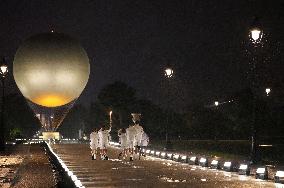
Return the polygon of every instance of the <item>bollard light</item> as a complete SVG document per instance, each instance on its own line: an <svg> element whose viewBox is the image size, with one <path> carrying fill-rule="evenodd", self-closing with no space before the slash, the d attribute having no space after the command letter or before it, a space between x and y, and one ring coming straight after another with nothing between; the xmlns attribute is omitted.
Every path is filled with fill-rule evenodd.
<svg viewBox="0 0 284 188"><path fill-rule="evenodd" d="M220 164L218 160L212 160L210 166L211 169L220 169Z"/></svg>
<svg viewBox="0 0 284 188"><path fill-rule="evenodd" d="M180 158L180 161L184 163L187 163L188 161L188 157L186 155L182 155Z"/></svg>
<svg viewBox="0 0 284 188"><path fill-rule="evenodd" d="M199 164L200 166L204 167L208 167L208 162L207 158L202 157L201 159L200 157Z"/></svg>
<svg viewBox="0 0 284 188"><path fill-rule="evenodd" d="M223 169L225 171L231 172L232 170L232 162L228 161L226 162L224 162Z"/></svg>
<svg viewBox="0 0 284 188"><path fill-rule="evenodd" d="M261 168L257 168L255 178L258 179L267 180L268 178L268 172L267 167L259 167Z"/></svg>
<svg viewBox="0 0 284 188"><path fill-rule="evenodd" d="M165 158L172 160L173 158L173 154L171 153L167 153L167 157Z"/></svg>
<svg viewBox="0 0 284 188"><path fill-rule="evenodd" d="M250 174L250 169L249 165L245 164L241 164L238 170L239 175L245 175L249 176Z"/></svg>
<svg viewBox="0 0 284 188"><path fill-rule="evenodd" d="M155 152L154 150L151 150L150 154L153 156L154 156Z"/></svg>
<svg viewBox="0 0 284 188"><path fill-rule="evenodd" d="M280 183L284 184L284 171L277 171L275 175L275 183Z"/></svg>
<svg viewBox="0 0 284 188"><path fill-rule="evenodd" d="M163 151L160 155L161 158L166 158L166 153L164 152Z"/></svg>
<svg viewBox="0 0 284 188"><path fill-rule="evenodd" d="M198 158L196 156L192 156L191 158L190 156L189 164L196 165L198 164Z"/></svg>
<svg viewBox="0 0 284 188"><path fill-rule="evenodd" d="M178 154L174 154L173 159L173 160L178 162L180 158L180 155Z"/></svg>
<svg viewBox="0 0 284 188"><path fill-rule="evenodd" d="M155 154L155 156L160 157L160 153L162 153L160 151L156 151Z"/></svg>

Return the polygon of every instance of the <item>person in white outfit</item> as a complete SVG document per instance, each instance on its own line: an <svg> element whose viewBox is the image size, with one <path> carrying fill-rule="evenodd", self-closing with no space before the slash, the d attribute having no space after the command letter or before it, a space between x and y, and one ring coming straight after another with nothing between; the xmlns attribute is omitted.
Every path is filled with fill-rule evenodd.
<svg viewBox="0 0 284 188"><path fill-rule="evenodd" d="M142 149L147 147L149 143L149 136L144 132L143 131L141 142L141 151ZM144 156L146 156L144 152L143 155Z"/></svg>
<svg viewBox="0 0 284 188"><path fill-rule="evenodd" d="M92 160L96 160L96 156L98 149L99 143L99 139L98 130L96 127L93 132L90 135L90 146L91 150Z"/></svg>
<svg viewBox="0 0 284 188"><path fill-rule="evenodd" d="M133 125L129 125L129 126L126 130L127 139L127 143L130 155L130 161L133 161L133 157L135 142L134 144L135 140L136 130L134 126Z"/></svg>
<svg viewBox="0 0 284 188"><path fill-rule="evenodd" d="M107 148L109 145L109 139L111 128L111 126L109 129L105 129L107 128L103 126L99 131L98 133L99 135L99 145L101 152L101 158L104 160L108 160L107 152Z"/></svg>
<svg viewBox="0 0 284 188"><path fill-rule="evenodd" d="M141 142L141 146L144 147L148 146L149 142L149 136L144 132L143 131Z"/></svg>
<svg viewBox="0 0 284 188"><path fill-rule="evenodd" d="M118 159L119 157L119 160L122 155L123 159L125 159L127 154L127 147L128 149L127 142L127 137L125 128L123 128L118 131L119 140L122 151L119 155Z"/></svg>
<svg viewBox="0 0 284 188"><path fill-rule="evenodd" d="M134 127L136 132L135 135L135 141L134 139L135 143L134 144L136 148L136 153L138 153L140 151L141 145L142 136L144 131L142 125L141 127L138 121L135 121L135 125L132 127Z"/></svg>

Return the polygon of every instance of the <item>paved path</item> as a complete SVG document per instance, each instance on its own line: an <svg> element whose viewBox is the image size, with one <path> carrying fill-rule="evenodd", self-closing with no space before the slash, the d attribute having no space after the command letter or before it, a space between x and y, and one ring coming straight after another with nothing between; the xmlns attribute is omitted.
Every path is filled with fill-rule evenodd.
<svg viewBox="0 0 284 188"><path fill-rule="evenodd" d="M146 157L140 160L136 160L132 162L117 160L118 153L118 149L111 147L109 150L110 161L97 160L93 161L91 159L89 147L85 144L56 144L51 146L55 152L64 162L71 171L75 174L85 187L165 187L206 187L215 188L234 187L238 188L243 187L247 188L250 187L264 188L275 187L275 183L254 179L253 177L241 176L234 173L213 170L192 165L178 163L176 162L150 157Z"/></svg>
<svg viewBox="0 0 284 188"><path fill-rule="evenodd" d="M43 147L38 144L32 145L22 145L10 146L8 154L0 157L0 188L7 188L11 187L16 188L49 188L56 187L56 180L55 175L52 170L52 167L49 162L47 155L46 155Z"/></svg>

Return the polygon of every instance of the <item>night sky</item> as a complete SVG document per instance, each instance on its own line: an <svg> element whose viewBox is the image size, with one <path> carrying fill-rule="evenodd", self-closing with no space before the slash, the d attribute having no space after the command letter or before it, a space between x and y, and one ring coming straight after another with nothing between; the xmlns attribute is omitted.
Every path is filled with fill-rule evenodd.
<svg viewBox="0 0 284 188"><path fill-rule="evenodd" d="M78 103L88 104L96 99L97 94L102 87L117 80L123 81L136 89L139 97L149 99L158 104L164 104L165 96L163 69L167 64L171 64L175 72L175 78L172 84L174 97L174 105L180 110L193 103L200 102L205 104L227 94L244 88L247 84L245 71L247 65L245 61L248 32L254 16L258 16L264 29L265 38L272 47L271 53L266 55L274 57L267 60L270 65L270 72L276 75L273 79L281 83L278 87L282 90L284 64L282 55L284 38L284 1L266 1L255 0L247 1L237 0L226 1L184 0L174 1L157 0L153 1L139 0L134 1L114 0L104 0L100 1L86 0L75 1L67 0L54 1L50 0L2 0L0 4L0 55L5 56L11 69L14 55L21 42L32 35L53 30L65 33L78 39L86 50L90 58L91 75L88 83ZM14 83L11 70L8 79L8 93L19 92Z"/></svg>

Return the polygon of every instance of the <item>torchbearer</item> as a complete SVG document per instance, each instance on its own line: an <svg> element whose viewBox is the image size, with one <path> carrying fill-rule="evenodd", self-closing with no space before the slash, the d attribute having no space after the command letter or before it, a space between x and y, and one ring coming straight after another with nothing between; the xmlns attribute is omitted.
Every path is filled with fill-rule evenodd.
<svg viewBox="0 0 284 188"><path fill-rule="evenodd" d="M91 150L92 160L96 160L97 148L98 150L99 142L99 137L98 130L96 127L93 132L90 135L90 146Z"/></svg>
<svg viewBox="0 0 284 188"><path fill-rule="evenodd" d="M104 160L108 160L107 152L107 148L109 145L109 139L110 135L111 127L108 129L107 130L105 126L104 126L99 130L98 135L99 133L99 144L101 152L101 159Z"/></svg>

